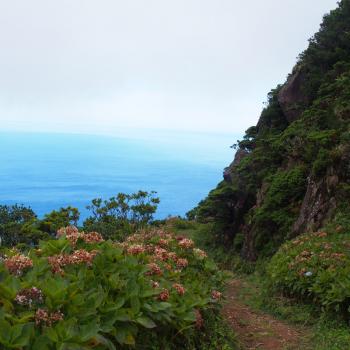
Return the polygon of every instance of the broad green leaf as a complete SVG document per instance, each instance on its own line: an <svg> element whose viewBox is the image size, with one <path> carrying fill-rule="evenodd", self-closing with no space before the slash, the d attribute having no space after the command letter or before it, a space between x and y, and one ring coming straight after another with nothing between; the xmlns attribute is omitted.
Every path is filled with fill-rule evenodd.
<svg viewBox="0 0 350 350"><path fill-rule="evenodd" d="M97 338L95 338L98 343L106 346L108 350L116 350L116 348L114 344L107 338L100 334L95 337Z"/></svg>
<svg viewBox="0 0 350 350"><path fill-rule="evenodd" d="M153 320L148 317L144 316L143 316L136 318L136 322L142 325L143 327L148 328L155 328L156 326L156 325L153 321Z"/></svg>

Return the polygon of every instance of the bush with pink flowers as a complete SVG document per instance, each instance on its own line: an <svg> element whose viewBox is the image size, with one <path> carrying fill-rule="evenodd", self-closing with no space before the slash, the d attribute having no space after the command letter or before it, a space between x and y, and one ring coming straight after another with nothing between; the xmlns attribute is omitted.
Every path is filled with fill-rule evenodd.
<svg viewBox="0 0 350 350"><path fill-rule="evenodd" d="M98 233L89 233L79 232L74 226L59 230L57 239L41 242L39 248L29 250L24 256L15 250L7 250L0 260L0 349L34 349L38 350L65 349L126 349L131 347L137 349L186 348L187 344L194 342L188 338L205 323L205 315L220 308L220 301L224 278L212 261L188 238L175 236L162 230L143 231L128 237L124 242L105 241Z"/></svg>

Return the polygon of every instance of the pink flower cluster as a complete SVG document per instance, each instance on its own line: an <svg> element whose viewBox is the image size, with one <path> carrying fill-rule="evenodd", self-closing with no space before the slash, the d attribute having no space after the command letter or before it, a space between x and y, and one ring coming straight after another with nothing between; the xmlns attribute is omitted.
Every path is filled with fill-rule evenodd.
<svg viewBox="0 0 350 350"><path fill-rule="evenodd" d="M100 234L96 232L92 232L88 233L80 232L79 231L75 226L69 226L59 229L57 232L57 237L61 237L61 236L65 235L72 245L75 246L78 240L78 239L82 239L85 243L93 244L94 243L99 243L103 241L105 241L104 240Z"/></svg>
<svg viewBox="0 0 350 350"><path fill-rule="evenodd" d="M145 247L141 244L136 244L129 246L126 250L128 254L133 255L141 254L141 253L145 252Z"/></svg>
<svg viewBox="0 0 350 350"><path fill-rule="evenodd" d="M194 242L190 239L186 238L184 238L180 240L178 244L181 248L192 248L194 246Z"/></svg>
<svg viewBox="0 0 350 350"><path fill-rule="evenodd" d="M178 294L182 296L183 295L184 295L186 290L185 289L182 285L178 283L174 283L172 286L177 292Z"/></svg>
<svg viewBox="0 0 350 350"><path fill-rule="evenodd" d="M37 326L38 326L42 325L47 327L51 327L53 323L63 320L64 316L62 312L58 311L52 312L51 313L44 309L39 308L36 312L35 315L35 322Z"/></svg>
<svg viewBox="0 0 350 350"><path fill-rule="evenodd" d="M160 240L159 238L158 244L161 246L165 246L165 247L169 245L169 240L161 238Z"/></svg>
<svg viewBox="0 0 350 350"><path fill-rule="evenodd" d="M43 294L41 290L35 287L31 287L33 288L24 289L19 292L16 296L15 300L18 304L23 305L27 305L30 307L32 306L33 302L36 303L41 304L43 301Z"/></svg>
<svg viewBox="0 0 350 350"><path fill-rule="evenodd" d="M101 234L100 234L96 232L90 232L88 233L83 233L81 234L81 238L83 239L85 243L90 243L90 244L103 242L104 240Z"/></svg>
<svg viewBox="0 0 350 350"><path fill-rule="evenodd" d="M185 258L179 258L178 260L177 258L176 264L178 268L184 268L188 266L188 260Z"/></svg>
<svg viewBox="0 0 350 350"><path fill-rule="evenodd" d="M83 249L74 251L72 254L62 254L48 257L48 261L51 266L53 273L57 273L64 274L63 267L68 265L85 263L90 267L94 258L98 253L97 249L90 252Z"/></svg>
<svg viewBox="0 0 350 350"><path fill-rule="evenodd" d="M7 258L5 258L4 263L9 272L17 276L20 276L23 272L24 270L33 266L33 262L30 258L20 254Z"/></svg>
<svg viewBox="0 0 350 350"><path fill-rule="evenodd" d="M159 293L158 299L161 301L167 301L169 299L170 295L169 290L164 288L160 294Z"/></svg>
<svg viewBox="0 0 350 350"><path fill-rule="evenodd" d="M195 256L201 259L206 258L207 256L207 254L202 250L198 248L193 248L193 252Z"/></svg>
<svg viewBox="0 0 350 350"><path fill-rule="evenodd" d="M159 286L159 282L151 280L152 289L153 288L159 288L160 284Z"/></svg>
<svg viewBox="0 0 350 350"><path fill-rule="evenodd" d="M150 270L145 274L149 275L162 275L162 271L160 267L155 263L150 263L146 266L148 266Z"/></svg>
<svg viewBox="0 0 350 350"><path fill-rule="evenodd" d="M221 299L222 295L222 293L218 291L214 290L213 290L211 294L212 298L213 299L217 300Z"/></svg>

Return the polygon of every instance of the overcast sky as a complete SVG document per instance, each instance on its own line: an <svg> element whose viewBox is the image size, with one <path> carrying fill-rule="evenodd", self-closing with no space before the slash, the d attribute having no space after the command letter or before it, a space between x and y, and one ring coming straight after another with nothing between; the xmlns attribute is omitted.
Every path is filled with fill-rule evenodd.
<svg viewBox="0 0 350 350"><path fill-rule="evenodd" d="M299 53L307 47L308 40L318 29L323 15L336 7L336 0L130 0L0 0L0 130L56 131L118 134L123 128L182 130L240 134L249 126L255 124L270 89L283 82L295 63Z"/></svg>

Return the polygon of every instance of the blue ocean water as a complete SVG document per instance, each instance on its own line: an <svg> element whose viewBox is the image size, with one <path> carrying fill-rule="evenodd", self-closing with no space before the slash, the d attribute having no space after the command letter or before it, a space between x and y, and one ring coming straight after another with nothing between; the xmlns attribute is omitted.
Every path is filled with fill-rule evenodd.
<svg viewBox="0 0 350 350"><path fill-rule="evenodd" d="M65 134L0 132L0 204L8 204L19 203L30 206L40 217L54 209L70 205L81 209L83 219L88 214L85 208L94 197L108 198L120 192L133 193L140 189L148 191L156 190L161 200L156 217L163 218L169 215L183 215L208 194L222 178L222 169L232 161L233 153L229 146L237 139L233 136L219 135L163 132L143 135L138 137L117 137Z"/></svg>

